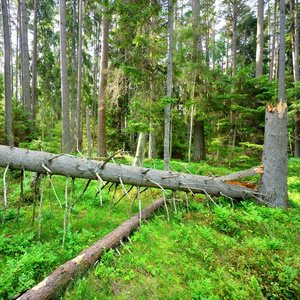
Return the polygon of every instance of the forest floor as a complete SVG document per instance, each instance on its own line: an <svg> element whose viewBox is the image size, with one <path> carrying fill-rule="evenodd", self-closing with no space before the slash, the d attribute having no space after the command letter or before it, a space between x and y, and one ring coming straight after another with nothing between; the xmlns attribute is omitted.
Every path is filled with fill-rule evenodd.
<svg viewBox="0 0 300 300"><path fill-rule="evenodd" d="M87 272L78 276L66 290L59 293L55 299L221 299L300 299L300 160L291 158L288 164L288 185L291 208L286 210L263 207L250 200L232 204L230 199L214 198L214 203L202 195L189 196L189 205L187 210L185 193L176 193L176 213L170 201L169 208L170 220L168 223L165 209L159 210L131 236L132 243L128 241L116 251L110 251L105 254L102 260ZM99 195L95 196L98 188L97 182L92 182L82 198L75 205L70 216L66 215L67 228L64 235L65 204L61 209L47 178L41 209L41 217L39 222L39 198L34 212L35 218L32 226L33 206L34 197L30 186L32 174L25 172L24 193L18 220L16 220L20 196L20 172L12 172L5 179L9 180L8 197L8 208L5 215L5 222L0 231L0 299L9 299L23 290L33 287L56 268L73 257L111 231L138 211L138 200L133 204L126 196L113 209L109 220L108 215L109 205L114 187L104 189L102 193L103 207L100 206ZM228 166L204 163L190 165L174 159L170 166L180 172L190 172L194 174L220 176L257 165L259 161L238 161ZM65 203L66 178L53 175L52 180L60 202ZM161 196L161 190L151 189L141 194L142 209ZM86 180L76 179L74 183L73 202L80 196L86 184ZM145 161L145 166L162 169L162 160ZM0 200L3 201L3 181L0 183ZM116 202L124 191L120 187L116 194ZM70 196L71 179L68 183L68 200ZM135 187L130 194L133 199L136 192ZM250 179L257 182L257 176ZM0 216L4 213L1 207Z"/></svg>

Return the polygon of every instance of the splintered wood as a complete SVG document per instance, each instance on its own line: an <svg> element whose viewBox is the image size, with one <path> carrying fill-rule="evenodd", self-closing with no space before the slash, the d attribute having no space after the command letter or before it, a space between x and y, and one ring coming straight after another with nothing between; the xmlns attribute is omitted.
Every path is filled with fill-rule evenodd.
<svg viewBox="0 0 300 300"><path fill-rule="evenodd" d="M278 112L278 115L280 119L283 119L284 115L287 110L287 106L286 102L283 102L282 98L279 103L276 105L278 106L272 107L271 104L267 103L266 105L267 111L271 113Z"/></svg>

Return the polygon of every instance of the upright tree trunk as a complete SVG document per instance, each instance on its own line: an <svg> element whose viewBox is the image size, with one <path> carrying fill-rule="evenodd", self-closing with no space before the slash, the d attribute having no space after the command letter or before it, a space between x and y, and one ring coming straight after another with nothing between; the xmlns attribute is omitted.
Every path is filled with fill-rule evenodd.
<svg viewBox="0 0 300 300"><path fill-rule="evenodd" d="M168 56L167 65L168 63L167 72L167 95L170 99L172 96L172 75L173 53L173 0L168 0L168 35L169 33L168 40ZM171 155L170 146L170 138L171 118L171 103L165 107L165 120L164 143L164 170L169 170L169 163Z"/></svg>
<svg viewBox="0 0 300 300"><path fill-rule="evenodd" d="M146 142L147 134L144 132L140 132L139 134L137 148L135 157L134 162L134 166L143 166L143 163L145 154Z"/></svg>
<svg viewBox="0 0 300 300"><path fill-rule="evenodd" d="M90 125L90 111L87 105L86 108L86 122L87 138L87 156L90 157L91 155L91 142Z"/></svg>
<svg viewBox="0 0 300 300"><path fill-rule="evenodd" d="M34 128L36 132L36 94L37 74L37 18L38 4L38 0L34 0L34 28L33 45L33 49L32 68L32 117L34 121Z"/></svg>
<svg viewBox="0 0 300 300"><path fill-rule="evenodd" d="M25 110L28 114L28 119L32 118L32 114L30 97L30 83L29 62L28 37L27 30L27 13L26 0L22 0L21 3L21 17L22 27L21 25L22 33L21 37L22 39L22 49L21 53L22 57L22 91L23 99Z"/></svg>
<svg viewBox="0 0 300 300"><path fill-rule="evenodd" d="M81 115L81 94L82 74L82 0L79 0L79 14L78 41L78 54L77 52L78 58L78 66L77 73L78 71L77 82L77 105L76 109L77 113L76 122L76 128L77 146L80 152L81 150L82 152L82 146L83 140L81 128L81 121L80 123Z"/></svg>
<svg viewBox="0 0 300 300"><path fill-rule="evenodd" d="M195 161L199 161L204 160L206 159L205 146L205 140L204 125L204 121L202 120L197 120L195 117L194 126L194 140L193 159Z"/></svg>
<svg viewBox="0 0 300 300"><path fill-rule="evenodd" d="M155 159L156 157L156 138L155 133L156 127L152 119L150 122L149 143L149 151L148 153L149 159Z"/></svg>
<svg viewBox="0 0 300 300"><path fill-rule="evenodd" d="M263 75L263 55L264 37L264 28L263 24L264 18L264 0L258 0L257 11L257 40L256 59L256 77Z"/></svg>
<svg viewBox="0 0 300 300"><path fill-rule="evenodd" d="M75 117L76 113L75 111L76 107L75 94L75 81L76 57L76 4L76 0L74 0L73 5L73 14L72 35L73 39L72 44L72 70L71 91L71 117L70 138L72 142L72 145L75 145Z"/></svg>
<svg viewBox="0 0 300 300"><path fill-rule="evenodd" d="M66 35L66 4L65 0L59 0L60 18L60 56L61 78L61 94L62 116L62 138L61 142L62 152L69 153L73 147L70 135L69 116L69 110L68 89L68 85L67 62L67 58Z"/></svg>
<svg viewBox="0 0 300 300"><path fill-rule="evenodd" d="M17 3L17 17L16 34L16 66L15 83L16 81L15 96L16 102L17 104L19 97L18 99L18 94L19 82L18 77L19 75L18 70L19 72L19 41L20 23L20 13L19 0Z"/></svg>
<svg viewBox="0 0 300 300"><path fill-rule="evenodd" d="M294 43L293 59L294 73L294 81L296 84L299 80L299 30L298 9L298 0L295 0L294 15L294 31L295 29L294 36L295 34ZM299 109L296 110L295 121L295 149L294 156L296 157L300 157L300 113ZM299 100L296 97L295 101Z"/></svg>
<svg viewBox="0 0 300 300"><path fill-rule="evenodd" d="M272 41L271 58L269 68L269 80L271 80L275 77L273 77L274 72L274 68L275 52L276 36L277 18L277 0L275 0L274 7L274 17L273 24L272 37Z"/></svg>
<svg viewBox="0 0 300 300"><path fill-rule="evenodd" d="M232 35L231 60L232 76L236 76L237 72L237 0L233 0L232 3Z"/></svg>
<svg viewBox="0 0 300 300"><path fill-rule="evenodd" d="M4 39L4 81L5 103L5 124L6 144L11 147L14 146L14 143L12 127L12 84L10 60L11 56L11 40L9 28L9 24L8 5L7 0L1 0L2 8L3 31Z"/></svg>
<svg viewBox="0 0 300 300"><path fill-rule="evenodd" d="M288 207L287 180L287 144L288 140L287 123L287 107L285 99L285 0L280 0L280 41L279 64L279 102L275 109L268 105L267 104L266 114L265 135L264 148L262 162L264 166L264 173L261 175L259 183L258 191L261 195L260 197L262 201L273 207Z"/></svg>
<svg viewBox="0 0 300 300"><path fill-rule="evenodd" d="M109 20L106 14L108 10L106 7L103 7L102 28L101 51L100 74L99 90L98 111L98 117L97 140L97 153L99 157L106 157L106 89L107 83L108 61L108 48L109 26Z"/></svg>

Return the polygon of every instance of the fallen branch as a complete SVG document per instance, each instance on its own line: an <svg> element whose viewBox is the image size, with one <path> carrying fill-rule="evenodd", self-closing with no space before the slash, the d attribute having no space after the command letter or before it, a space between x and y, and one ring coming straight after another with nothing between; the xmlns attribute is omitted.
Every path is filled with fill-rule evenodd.
<svg viewBox="0 0 300 300"><path fill-rule="evenodd" d="M36 286L26 292L16 299L21 300L40 300L51 299L61 288L69 283L76 275L80 271L82 271L95 264L105 252L119 245L121 239L126 238L139 224L140 213L137 213L131 218L88 248L81 252L78 256L62 265ZM147 219L150 215L164 204L164 199L160 198L150 205L141 211L141 216L142 220Z"/></svg>

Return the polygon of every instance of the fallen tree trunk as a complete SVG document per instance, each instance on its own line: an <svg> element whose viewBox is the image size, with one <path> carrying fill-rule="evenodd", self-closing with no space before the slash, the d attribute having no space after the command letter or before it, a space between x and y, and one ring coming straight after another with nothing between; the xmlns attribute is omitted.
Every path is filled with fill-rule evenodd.
<svg viewBox="0 0 300 300"><path fill-rule="evenodd" d="M69 176L73 178L83 178L97 180L100 178L104 181L127 184L129 185L159 188L196 193L202 193L214 196L226 196L237 199L249 198L255 195L256 191L242 186L234 185L225 182L222 177L218 178L181 173L167 171L163 171L140 167L135 167L113 163L95 161L65 154L57 155L49 153L29 150L18 148L11 148L7 146L0 146L0 167L6 167L8 164L11 169L22 170L26 170L43 174L49 173L58 175Z"/></svg>
<svg viewBox="0 0 300 300"><path fill-rule="evenodd" d="M140 213L138 213L128 220L88 248L81 252L78 256L73 259L68 261L53 272L41 282L30 290L27 291L16 299L21 300L40 300L51 299L59 290L65 286L75 277L78 272L82 271L95 264L100 259L104 252L109 250L119 245L120 241L124 238L128 237L131 232L139 225L140 217ZM141 219L144 220L148 218L151 214L164 204L164 198L162 197L151 204L141 211Z"/></svg>

